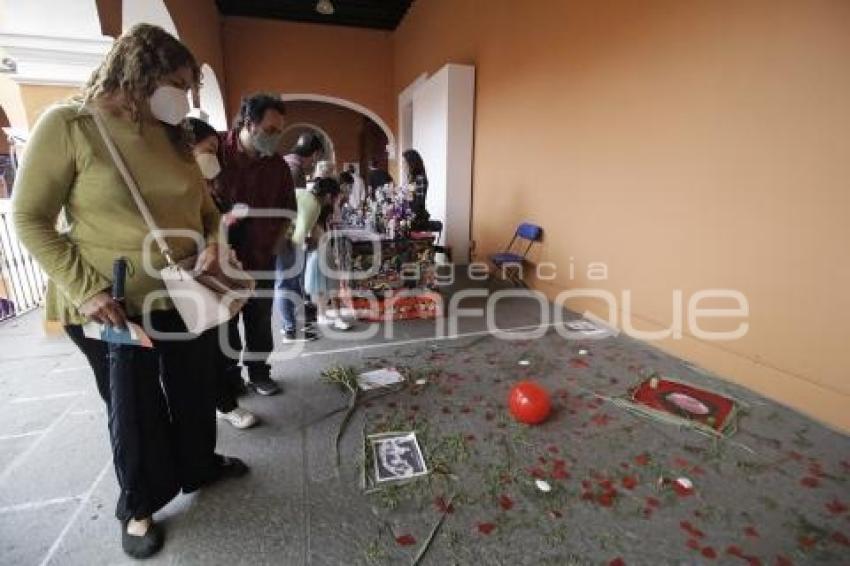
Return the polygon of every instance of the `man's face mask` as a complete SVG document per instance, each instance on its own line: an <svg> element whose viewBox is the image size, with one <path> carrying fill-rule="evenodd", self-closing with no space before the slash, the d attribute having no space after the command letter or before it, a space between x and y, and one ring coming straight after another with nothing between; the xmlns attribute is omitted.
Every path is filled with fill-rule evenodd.
<svg viewBox="0 0 850 566"><path fill-rule="evenodd" d="M178 125L186 116L190 112L190 107L186 90L169 85L160 85L149 98L149 104L152 115L159 121L172 125Z"/></svg>
<svg viewBox="0 0 850 566"><path fill-rule="evenodd" d="M268 133L258 127L251 135L251 141L254 148L261 156L268 157L275 155L278 150L282 136L282 132L272 133Z"/></svg>
<svg viewBox="0 0 850 566"><path fill-rule="evenodd" d="M221 171L221 167L216 155L209 153L199 153L194 156L204 178L208 180L211 180L218 176Z"/></svg>

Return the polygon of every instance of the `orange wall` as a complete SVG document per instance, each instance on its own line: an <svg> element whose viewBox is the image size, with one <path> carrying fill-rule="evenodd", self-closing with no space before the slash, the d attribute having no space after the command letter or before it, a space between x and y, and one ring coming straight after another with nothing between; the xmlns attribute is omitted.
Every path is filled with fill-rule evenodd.
<svg viewBox="0 0 850 566"><path fill-rule="evenodd" d="M340 27L293 23L237 17L225 17L223 29L224 54L227 73L227 97L229 112L236 112L242 96L261 91L284 93L306 93L333 96L361 104L376 113L392 127L395 123L395 100L392 90L392 40L389 32Z"/></svg>
<svg viewBox="0 0 850 566"><path fill-rule="evenodd" d="M432 73L449 61L477 65L474 170L473 235L482 254L502 245L512 225L529 218L547 228L539 260L556 262L561 268L556 281L534 283L551 297L564 288L598 286L616 293L632 290L635 327L654 330L670 323L672 290L682 289L686 299L699 288L732 288L744 292L750 303L750 330L744 338L729 342L704 342L691 336L662 343L664 348L850 432L850 339L845 320L850 312L850 262L845 260L850 233L850 136L850 3L841 0L716 2L712 0L598 1L538 0L534 9L513 0L432 0L416 3L394 35L394 89L396 94L422 72ZM588 281L584 273L590 261L605 262L610 270L607 282ZM569 277L571 257L577 274Z"/></svg>

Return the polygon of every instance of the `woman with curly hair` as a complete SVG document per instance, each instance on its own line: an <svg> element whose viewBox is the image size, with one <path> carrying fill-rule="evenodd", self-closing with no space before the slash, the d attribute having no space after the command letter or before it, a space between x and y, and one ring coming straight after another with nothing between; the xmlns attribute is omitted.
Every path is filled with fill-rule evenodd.
<svg viewBox="0 0 850 566"><path fill-rule="evenodd" d="M219 214L207 191L180 124L189 110L188 91L198 87L201 72L193 56L183 44L158 27L142 23L118 38L78 99L50 108L38 121L31 136L17 182L13 205L16 232L50 278L46 307L48 318L61 321L69 337L85 355L94 373L98 391L106 404L114 466L121 490L115 514L122 524L122 547L127 554L138 559L153 555L163 546L163 532L151 517L181 491L189 493L215 480L244 474L248 469L241 461L214 454L216 436L214 375L214 332L191 337L169 298L157 273L167 263L148 236L149 230L107 148L92 115L99 115L165 237L175 261L198 254L197 269L213 273L218 268ZM145 325L155 347L121 346L131 369L119 379L110 379L107 343L85 337L81 325L92 321L124 328L128 320ZM129 260L125 302L119 303L110 297L112 263L119 256ZM57 217L63 212L67 230L56 231ZM196 238L168 236L176 230L197 234Z"/></svg>

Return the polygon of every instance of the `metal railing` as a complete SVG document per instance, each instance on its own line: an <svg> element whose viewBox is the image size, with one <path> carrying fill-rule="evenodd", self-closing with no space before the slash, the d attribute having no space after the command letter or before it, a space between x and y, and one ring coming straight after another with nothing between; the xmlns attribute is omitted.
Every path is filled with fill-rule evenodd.
<svg viewBox="0 0 850 566"><path fill-rule="evenodd" d="M39 307L44 301L47 278L37 263L21 244L15 233L11 217L11 201L7 199L0 199L0 322L16 317Z"/></svg>

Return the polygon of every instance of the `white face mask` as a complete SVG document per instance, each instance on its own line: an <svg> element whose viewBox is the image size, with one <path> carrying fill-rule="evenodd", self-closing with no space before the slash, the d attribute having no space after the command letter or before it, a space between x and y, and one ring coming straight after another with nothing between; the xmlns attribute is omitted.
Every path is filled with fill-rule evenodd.
<svg viewBox="0 0 850 566"><path fill-rule="evenodd" d="M220 165L216 155L208 153L201 153L194 155L201 172L205 179L211 180L218 176L221 171Z"/></svg>
<svg viewBox="0 0 850 566"><path fill-rule="evenodd" d="M149 106L154 117L158 120L171 125L176 125L180 123L190 111L190 107L186 91L170 85L160 85L154 92L149 99Z"/></svg>

